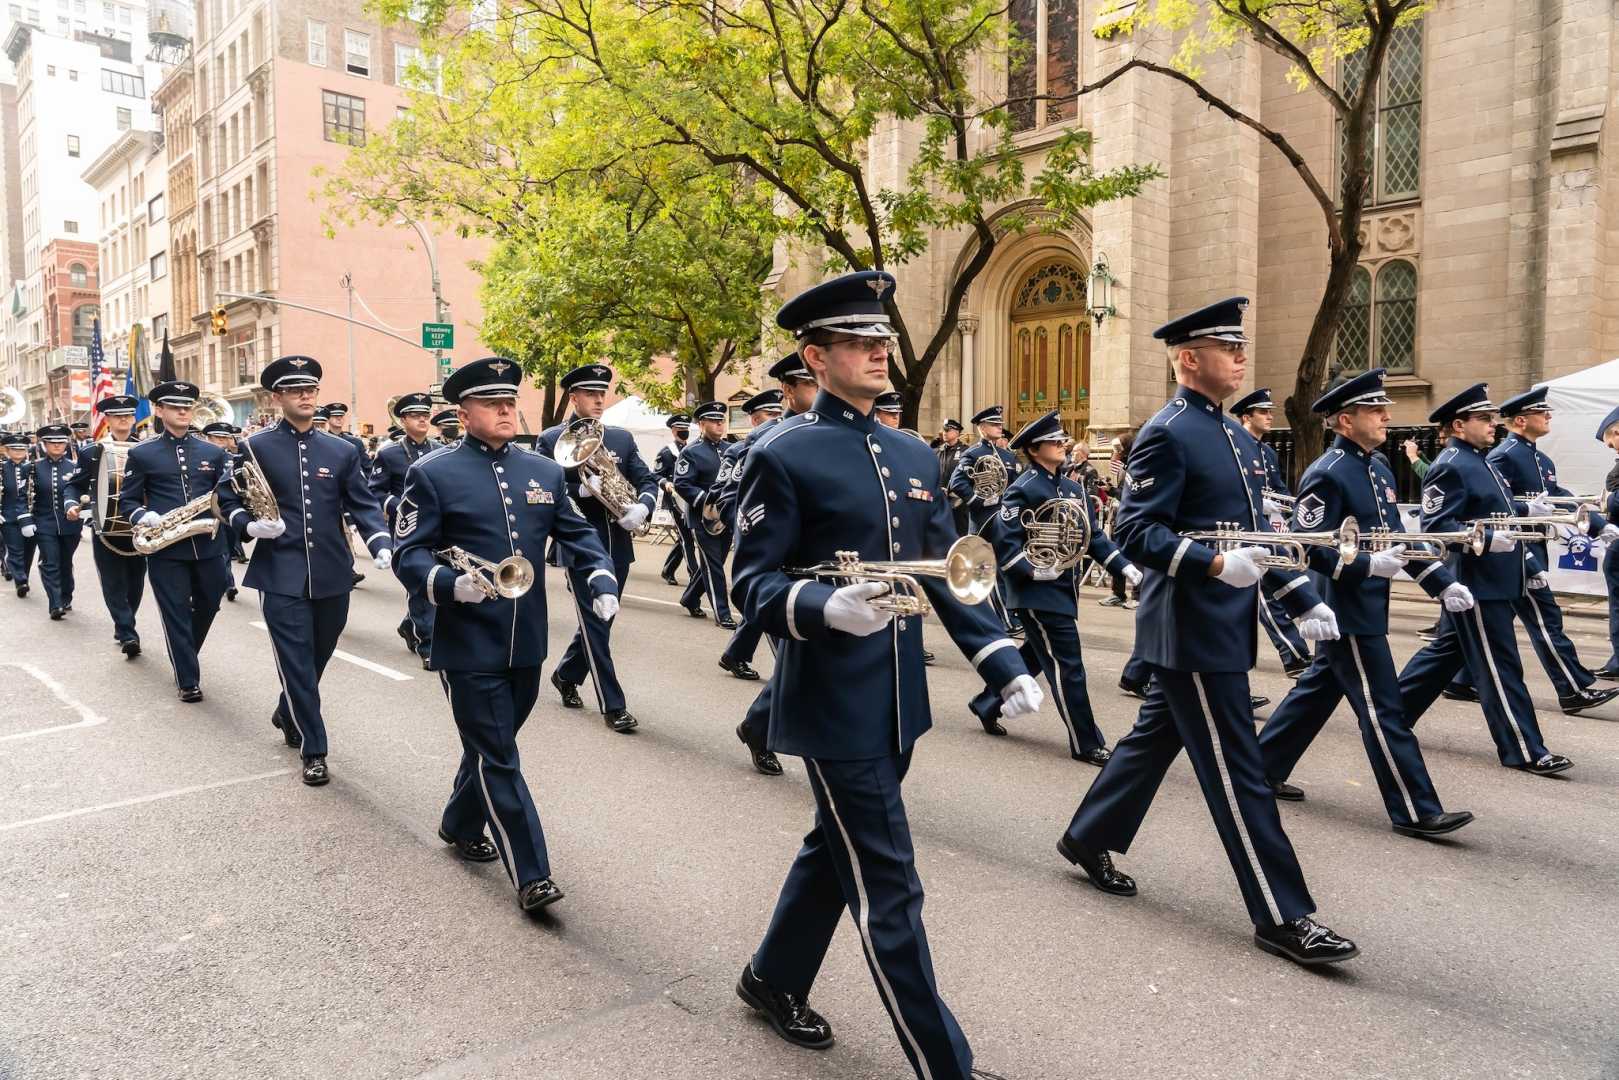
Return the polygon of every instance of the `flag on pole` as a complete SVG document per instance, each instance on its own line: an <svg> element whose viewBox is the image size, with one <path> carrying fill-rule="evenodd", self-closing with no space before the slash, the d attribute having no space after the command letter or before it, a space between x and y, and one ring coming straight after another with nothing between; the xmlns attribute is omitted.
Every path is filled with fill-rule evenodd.
<svg viewBox="0 0 1619 1080"><path fill-rule="evenodd" d="M96 404L115 393L111 375L105 366L99 318L93 322L92 340L89 351L89 362L90 410L93 422L92 439L99 441L105 432L106 418L95 410Z"/></svg>
<svg viewBox="0 0 1619 1080"><path fill-rule="evenodd" d="M145 396L138 396L133 366L132 365L126 377L124 394L137 397L136 416L136 424L133 430L137 432L141 431L151 416L151 405ZM132 438L139 438L139 435L133 435Z"/></svg>
<svg viewBox="0 0 1619 1080"><path fill-rule="evenodd" d="M175 359L170 349L167 329L165 327L160 354L159 377L160 382L177 380L179 377L176 370Z"/></svg>

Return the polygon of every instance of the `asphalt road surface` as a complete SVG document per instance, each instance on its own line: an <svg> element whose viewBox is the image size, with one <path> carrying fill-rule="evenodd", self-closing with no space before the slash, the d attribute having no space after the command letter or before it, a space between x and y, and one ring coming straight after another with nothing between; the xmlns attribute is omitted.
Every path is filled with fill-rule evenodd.
<svg viewBox="0 0 1619 1080"><path fill-rule="evenodd" d="M757 688L716 668L725 632L687 618L656 574L662 549L642 553L615 630L614 651L640 730L631 737L608 732L594 709L563 711L548 684L519 742L566 899L541 921L523 916L499 864L461 864L434 836L460 750L441 688L394 636L404 597L393 578L369 568L323 688L334 782L309 790L268 720L278 684L254 592L224 608L203 653L205 703L178 704L151 596L139 614L147 653L133 662L116 653L87 547L80 547L75 612L53 624L38 580L26 601L0 591L0 1071L5 1080L68 1077L515 1077L710 1080L897 1078L910 1075L848 923L838 934L811 1001L834 1024L838 1044L823 1054L788 1047L736 999L732 985L761 933L813 808L801 763L776 780L755 775L732 731ZM1474 810L1479 821L1441 843L1391 833L1350 712L1342 708L1293 777L1310 795L1282 812L1324 921L1358 941L1363 956L1330 971L1310 972L1256 951L1228 865L1184 758L1172 770L1124 868L1142 885L1134 900L1102 896L1055 854L1054 843L1096 771L1070 760L1053 705L991 740L965 710L973 671L932 624L934 731L920 743L906 791L939 983L985 1067L1015 1078L1619 1078L1619 704L1588 717L1564 717L1525 642L1524 653L1549 746L1577 763L1565 779L1541 779L1500 768L1477 707L1442 701L1418 728L1446 808ZM1129 730L1138 704L1113 689L1131 642L1133 613L1098 607L1089 594L1080 621L1097 718L1111 742ZM559 657L574 627L559 577L549 573L552 656ZM1403 661L1434 607L1397 603L1394 649ZM1606 660L1605 622L1574 616L1570 627L1588 664ZM1254 689L1279 699L1289 684L1264 640Z"/></svg>

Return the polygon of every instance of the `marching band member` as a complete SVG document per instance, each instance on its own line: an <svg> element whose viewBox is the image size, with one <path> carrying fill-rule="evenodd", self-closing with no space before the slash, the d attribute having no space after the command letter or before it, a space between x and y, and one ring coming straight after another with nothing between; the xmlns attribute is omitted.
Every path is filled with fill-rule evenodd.
<svg viewBox="0 0 1619 1080"><path fill-rule="evenodd" d="M1185 747L1255 927L1254 942L1264 950L1305 965L1343 961L1357 954L1357 946L1313 919L1315 907L1265 777L1249 704L1248 677L1257 653L1257 584L1269 574L1307 640L1336 638L1336 620L1302 573L1285 575L1256 561L1267 549L1249 546L1222 551L1184 535L1234 521L1262 533L1261 479L1245 466L1239 447L1249 438L1219 404L1243 382L1248 340L1241 325L1247 299L1232 297L1167 323L1153 333L1166 344L1179 386L1175 397L1141 430L1132 450L1114 536L1127 555L1145 569L1137 618L1137 648L1152 671L1151 688L1132 731L1116 744L1111 758L1087 792L1057 849L1104 893L1135 895L1136 883L1113 866L1109 851L1127 852L1169 765Z"/></svg>
<svg viewBox="0 0 1619 1080"><path fill-rule="evenodd" d="M30 439L27 434L19 432L2 437L5 459L0 462L0 534L4 540L4 554L7 578L14 586L18 598L25 598L29 591L29 578L36 550L35 529L24 527L30 524L21 520L30 514L31 493L28 489Z"/></svg>
<svg viewBox="0 0 1619 1080"><path fill-rule="evenodd" d="M1006 470L1009 482L1017 468L1016 459L1009 450L999 448L995 441L1004 436L1004 415L1002 407L997 404L982 409L971 418L980 436L979 440L960 454L955 469L948 479L949 491L966 511L969 531L980 532L986 523L992 519L999 504L999 497L982 498L975 491L972 480L972 468L979 459L991 453L999 456Z"/></svg>
<svg viewBox="0 0 1619 1080"><path fill-rule="evenodd" d="M1252 438L1245 457L1250 469L1263 476L1265 490L1291 497L1291 489L1282 471L1276 450L1262 440L1273 428L1275 407L1270 388L1258 388L1235 402L1228 411L1238 419L1244 432ZM1260 621L1278 654L1288 677L1296 679L1310 666L1311 652L1288 617L1285 608L1268 589L1268 585L1261 585ZM1288 516L1281 504L1274 502L1268 495L1263 498L1262 510L1267 517L1274 515L1284 518Z"/></svg>
<svg viewBox="0 0 1619 1080"><path fill-rule="evenodd" d="M959 420L947 418L941 428L939 443L936 451L940 465L940 475L948 480L953 478L956 467L965 448L960 440L963 428ZM969 528L966 510L959 497L952 493L949 498L958 535L966 535Z"/></svg>
<svg viewBox="0 0 1619 1080"><path fill-rule="evenodd" d="M217 421L204 425L201 433L208 441L226 452L234 467L238 459L238 452L235 427L228 422ZM235 530L230 530L224 555L225 567L228 583L225 595L226 602L234 602L238 594L233 565L238 559L238 553L243 553L240 561L245 562L245 549Z"/></svg>
<svg viewBox="0 0 1619 1080"><path fill-rule="evenodd" d="M69 426L72 434L71 451L76 463L79 454L93 444L91 437L91 426L86 420L73 421Z"/></svg>
<svg viewBox="0 0 1619 1080"><path fill-rule="evenodd" d="M1476 689L1502 765L1540 775L1553 775L1573 767L1570 758L1548 752L1542 738L1532 701L1523 680L1521 662L1513 632L1514 606L1523 600L1527 581L1546 572L1538 557L1499 528L1486 528L1487 550L1477 556L1460 544L1452 545L1446 564L1477 601L1467 612L1445 612L1438 636L1410 659L1399 678L1405 715L1413 721L1422 715L1462 666L1481 675ZM1476 383L1439 406L1430 416L1449 440L1424 478L1421 518L1424 533L1460 532L1492 514L1512 515L1516 511L1506 482L1484 453L1494 442L1495 405L1488 400L1487 383Z"/></svg>
<svg viewBox="0 0 1619 1080"><path fill-rule="evenodd" d="M136 614L144 596L146 584L146 559L137 553L115 550L92 535L91 548L104 602L113 623L115 640L126 657L133 658L140 655L141 647L136 624ZM98 480L102 458L106 451L106 443L93 443L80 452L77 471L68 484L66 498L69 503L93 508L101 497ZM108 440L115 443L130 442L138 399L128 395L113 395L99 400L94 407L106 420ZM81 520L89 513L81 510Z"/></svg>
<svg viewBox="0 0 1619 1080"><path fill-rule="evenodd" d="M282 414L281 422L245 440L243 461L257 465L272 491L280 516L263 521L240 509L231 515L233 526L256 541L244 584L258 591L264 622L269 630L281 692L270 723L282 732L285 743L301 751L303 784L316 787L330 781L327 732L322 714L319 683L345 625L351 598L353 558L344 515L358 522L377 569L388 570L393 548L384 518L365 481L361 453L345 440L314 429L312 422L323 368L313 357L296 355L279 357L261 371L260 382Z"/></svg>
<svg viewBox="0 0 1619 1080"><path fill-rule="evenodd" d="M1307 550L1314 582L1338 617L1341 638L1322 642L1313 663L1267 721L1258 738L1266 774L1280 799L1301 800L1304 792L1284 782L1341 701L1347 698L1359 721L1363 745L1395 832L1427 838L1452 832L1474 819L1469 811L1444 811L1402 704L1398 677L1388 642L1389 580L1403 569L1447 609L1462 614L1474 604L1470 593L1440 561L1405 562L1401 547L1361 554L1346 562L1336 550L1311 545ZM1385 369L1375 368L1331 388L1311 406L1336 436L1325 454L1310 465L1302 479L1292 518L1293 529L1304 532L1336 528L1350 516L1365 530L1405 531L1398 509L1393 472L1375 452L1386 439L1390 400L1384 389Z"/></svg>
<svg viewBox="0 0 1619 1080"><path fill-rule="evenodd" d="M606 726L617 733L633 732L639 721L628 711L611 653L611 620L600 617L589 605L589 577L595 568L568 564L568 548L552 547L565 569L580 627L550 679L568 709L583 707L577 688L589 673ZM568 470L569 491L598 536L611 561L616 584L615 594L623 593L634 558L633 532L647 522L656 498L656 483L641 457L632 434L622 427L602 425L603 448L636 494L636 501L618 517L612 517L600 498L600 486L595 477L581 478L579 469ZM576 368L563 376L559 383L571 402L573 419L600 419L612 378L612 369L598 363ZM571 424L550 427L537 438L536 451L554 459L557 442Z"/></svg>
<svg viewBox="0 0 1619 1080"><path fill-rule="evenodd" d="M770 731L771 749L804 757L816 805L816 820L788 875L765 937L740 976L737 993L792 1044L819 1049L833 1044L831 1026L808 1005L808 994L843 913L849 911L902 1049L919 1078L964 1080L972 1074L972 1050L938 993L920 914L923 898L900 788L917 738L930 726L918 617L897 618L872 603L888 586L870 581L845 585L789 574L786 568L813 565L848 549L879 560L914 560L940 555L955 537L934 456L922 442L878 424L870 415L874 399L885 387L893 332L882 305L895 280L883 271L844 275L801 294L780 308L776 322L798 338L800 356L823 385L812 410L774 426L749 452L738 502L738 594L746 615L782 641ZM921 581L944 626L987 681L1004 687L1008 716L1033 712L1042 697L999 625L981 609L960 604L935 579Z"/></svg>
<svg viewBox="0 0 1619 1080"><path fill-rule="evenodd" d="M661 577L667 585L678 586L675 574L684 561L690 575L696 575L696 558L692 551L693 540L686 522L684 510L673 493L673 476L678 457L686 445L692 419L685 413L674 413L665 422L673 441L659 450L652 470L659 486L659 500L668 507L676 529L677 539L663 565Z"/></svg>
<svg viewBox="0 0 1619 1080"><path fill-rule="evenodd" d="M723 451L720 473L710 498L726 523L731 536L735 536L735 497L740 485L740 472L747 453L760 434L768 430L783 414L783 399L780 389L769 389L753 396L744 403L743 409L749 416L752 427L745 437L730 445ZM763 631L755 624L743 619L733 633L718 661L719 666L737 678L747 681L757 680L761 677L751 664Z"/></svg>
<svg viewBox="0 0 1619 1080"><path fill-rule="evenodd" d="M350 444L359 452L363 465L370 456L363 440L347 430L349 407L345 402L332 402L324 406L327 422L326 428L328 433L337 437Z"/></svg>
<svg viewBox="0 0 1619 1080"><path fill-rule="evenodd" d="M896 391L890 390L878 395L874 402L874 419L888 427L896 429L901 428L901 416L903 408L903 396Z"/></svg>
<svg viewBox="0 0 1619 1080"><path fill-rule="evenodd" d="M722 516L707 516L704 511L712 494L722 479L722 457L727 409L723 402L711 401L694 408L692 415L701 436L687 445L676 465L674 482L677 493L685 503L697 557L697 566L680 601L692 617L701 617L701 597L706 594L712 607L716 624L724 629L735 630L737 626L731 614L727 592L725 563L730 544L730 529Z"/></svg>
<svg viewBox="0 0 1619 1080"><path fill-rule="evenodd" d="M589 594L593 616L609 623L619 607L614 569L595 527L581 515L558 463L514 445L520 367L511 361L492 356L463 366L444 381L443 396L456 405L468 435L455 445L423 457L410 468L396 510L396 536L400 546L396 574L409 591L435 607L436 632L430 644L429 667L439 673L463 746L462 759L438 828L439 837L465 859L478 862L501 859L524 911L535 911L564 898L552 877L539 816L522 773L516 738L538 698L541 666L547 655L547 606L540 553L548 537L560 550L560 562L578 577L575 595ZM437 553L454 547L491 564L531 556L532 585L518 596L488 595L471 574L445 565ZM484 832L492 824L494 843Z"/></svg>
<svg viewBox="0 0 1619 1080"><path fill-rule="evenodd" d="M1595 674L1602 679L1619 679L1619 556L1613 556L1615 545L1609 544L1603 560L1603 571L1608 597L1610 657ZM1617 459L1604 480L1605 502L1605 515L1610 522L1619 521L1619 461ZM1619 453L1619 407L1606 416L1596 432L1596 439Z"/></svg>
<svg viewBox="0 0 1619 1080"><path fill-rule="evenodd" d="M67 425L48 425L37 430L45 454L30 469L28 486L32 494L29 513L22 518L24 535L32 537L38 545L41 575L49 606L49 618L59 621L71 608L75 588L73 560L82 532L77 500L67 502L70 482L78 467L75 458L69 454L73 434Z"/></svg>
<svg viewBox="0 0 1619 1080"><path fill-rule="evenodd" d="M178 379L156 385L147 396L163 433L133 446L126 457L117 513L135 526L149 525L213 491L222 520L214 534L191 536L166 545L147 556L147 572L160 615L180 700L191 704L203 700L198 656L217 613L229 579L224 558L227 543L222 531L242 506L230 484L231 462L225 452L190 431L192 412L200 392L195 384ZM204 520L211 515L204 513L193 520Z"/></svg>
<svg viewBox="0 0 1619 1080"><path fill-rule="evenodd" d="M373 496L379 501L391 535L397 523L398 503L403 494L406 474L411 465L437 448L439 444L428 435L429 417L433 410L431 395L418 392L403 395L394 402L392 410L401 427L401 438L380 448L371 464L369 482ZM407 612L396 631L426 668L431 648L434 608L424 597L411 592L407 597Z"/></svg>
<svg viewBox="0 0 1619 1080"><path fill-rule="evenodd" d="M1028 538L1022 518L1053 498L1075 499L1090 523L1087 554L1106 569L1124 574L1134 585L1143 577L1097 525L1086 493L1076 481L1059 473L1070 440L1055 409L1025 426L1011 441L1010 449L1025 453L1031 466L1020 473L1002 497L998 520L986 530L993 538L1010 605L1027 631L1020 655L1030 671L1044 671L1068 734L1071 758L1101 767L1111 756L1092 712L1077 625L1078 574L1076 569L1035 568L1028 559ZM990 735L1006 735L1006 728L998 721L1002 703L996 688L986 687L968 705Z"/></svg>
<svg viewBox="0 0 1619 1080"><path fill-rule="evenodd" d="M437 432L437 438L443 445L450 445L462 437L461 424L457 410L453 408L447 408L436 413L431 417L430 422Z"/></svg>

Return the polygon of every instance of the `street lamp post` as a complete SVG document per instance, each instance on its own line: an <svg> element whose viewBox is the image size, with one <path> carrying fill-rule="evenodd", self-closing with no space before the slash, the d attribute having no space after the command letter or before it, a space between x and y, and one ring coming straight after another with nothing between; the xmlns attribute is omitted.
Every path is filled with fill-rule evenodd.
<svg viewBox="0 0 1619 1080"><path fill-rule="evenodd" d="M421 239L429 261L432 288L435 305L435 322L443 323L448 321L448 307L442 296L440 275L436 258L436 249L430 234L415 220L402 215L400 220L414 228ZM443 368L442 357L443 349L434 349L435 364L432 381L437 381Z"/></svg>

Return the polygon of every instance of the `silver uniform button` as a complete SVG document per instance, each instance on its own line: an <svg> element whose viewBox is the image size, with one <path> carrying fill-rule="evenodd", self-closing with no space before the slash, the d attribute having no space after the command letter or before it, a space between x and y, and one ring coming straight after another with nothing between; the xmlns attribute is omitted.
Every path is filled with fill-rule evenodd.
<svg viewBox="0 0 1619 1080"><path fill-rule="evenodd" d="M897 496L895 492L890 489L887 493L890 502L897 501Z"/></svg>
<svg viewBox="0 0 1619 1080"><path fill-rule="evenodd" d="M897 527L901 524L900 519L896 516L891 519L893 526Z"/></svg>

